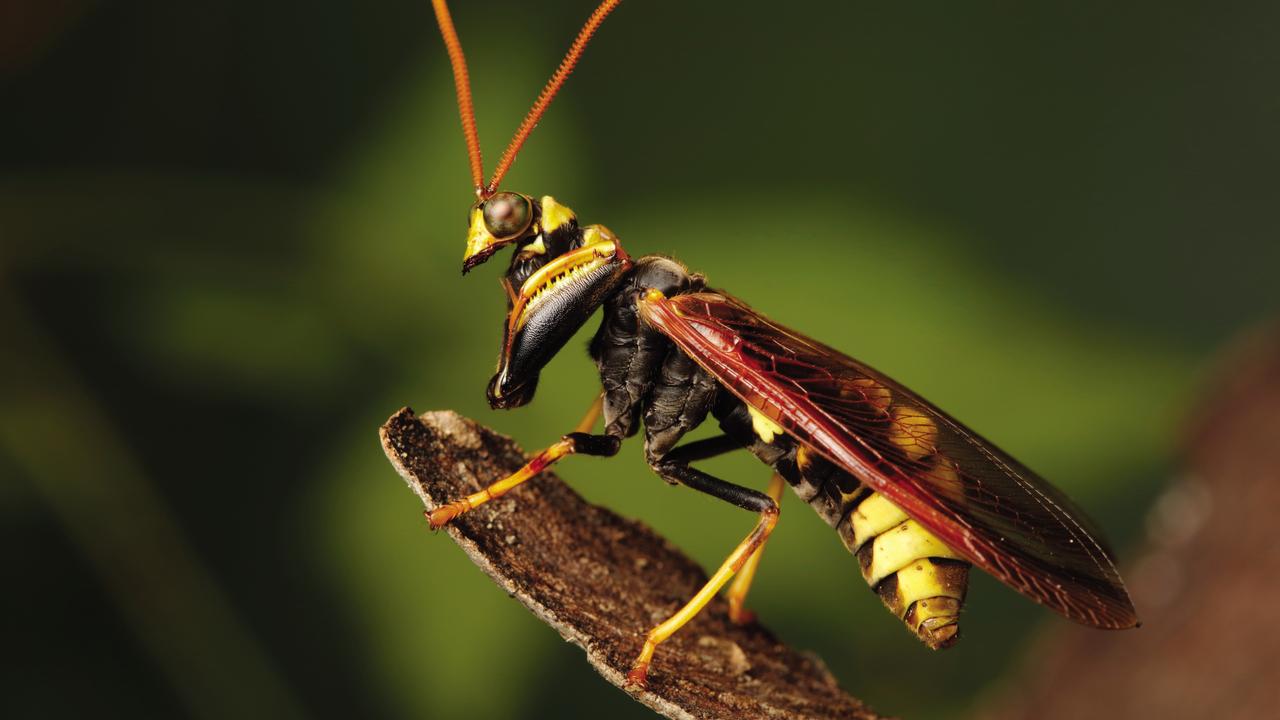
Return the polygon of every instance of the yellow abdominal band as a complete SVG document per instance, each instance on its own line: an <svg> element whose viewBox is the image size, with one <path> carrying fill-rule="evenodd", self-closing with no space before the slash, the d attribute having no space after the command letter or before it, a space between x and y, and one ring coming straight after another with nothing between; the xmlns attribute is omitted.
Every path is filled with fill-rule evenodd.
<svg viewBox="0 0 1280 720"><path fill-rule="evenodd" d="M878 493L870 493L847 514L840 533L858 557L864 578L891 611L931 649L947 648L958 640L958 617L966 594L969 565L935 536Z"/></svg>

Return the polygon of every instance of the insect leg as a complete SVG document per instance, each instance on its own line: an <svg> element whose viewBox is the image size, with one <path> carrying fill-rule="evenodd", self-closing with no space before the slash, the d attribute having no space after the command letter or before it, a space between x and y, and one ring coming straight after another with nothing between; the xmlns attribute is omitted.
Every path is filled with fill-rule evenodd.
<svg viewBox="0 0 1280 720"><path fill-rule="evenodd" d="M760 513L755 527L734 549L705 585L681 608L667 620L650 630L646 637L643 647L627 675L627 686L646 686L648 671L655 649L698 613L764 543L777 523L779 512L777 503L768 495L724 481L690 467L687 463L664 458L653 464L654 469L667 480L674 481L731 503L739 507Z"/></svg>
<svg viewBox="0 0 1280 720"><path fill-rule="evenodd" d="M769 446L751 434L749 420L744 421L748 423L745 435L753 441L754 445L744 444L743 432L728 434L713 438L687 443L669 452L664 459L676 463L687 463L711 457L730 450L751 448L766 463L775 465L777 461L755 451L759 446ZM745 624L754 620L754 614L744 609L744 602L759 564L763 549L763 544L749 559L734 579L727 593L730 620L739 624ZM780 504L783 488L787 481L776 471L772 476L766 492L775 502ZM739 405L742 409L742 418L750 418L744 406ZM727 428L733 424L727 425L722 417L721 428Z"/></svg>
<svg viewBox="0 0 1280 720"><path fill-rule="evenodd" d="M592 404L583 418L575 428L575 432L582 433L590 433L596 422L600 416L603 407L604 393L600 392L596 397Z"/></svg>
<svg viewBox="0 0 1280 720"><path fill-rule="evenodd" d="M621 438L608 435L593 435L589 433L599 415L603 396L598 396L575 431L566 435L558 442L540 452L516 472L471 495L446 504L426 513L431 529L438 529L458 516L502 495L533 477L566 455L579 454L609 457L617 453L621 444Z"/></svg>
<svg viewBox="0 0 1280 720"><path fill-rule="evenodd" d="M662 458L662 462L670 464L684 465L701 460L707 459L736 450L744 449L743 445L735 439L727 435L721 435L689 442L672 450Z"/></svg>
<svg viewBox="0 0 1280 720"><path fill-rule="evenodd" d="M760 561L764 546L763 541L760 546L748 559L728 590L727 597L729 604L729 616L732 621L739 624L746 624L752 622L755 618L754 613L743 608L745 600ZM775 472L772 476L766 491L776 504L780 504L785 481L782 476Z"/></svg>

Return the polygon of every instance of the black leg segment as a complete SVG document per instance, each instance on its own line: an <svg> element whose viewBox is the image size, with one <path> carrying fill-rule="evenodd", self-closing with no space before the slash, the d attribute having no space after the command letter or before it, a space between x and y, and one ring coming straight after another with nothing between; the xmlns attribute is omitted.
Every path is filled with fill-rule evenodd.
<svg viewBox="0 0 1280 720"><path fill-rule="evenodd" d="M573 450L575 454L605 457L611 457L617 454L621 446L622 438L610 435L597 435L581 432L573 432L563 436L563 439L573 442Z"/></svg>
<svg viewBox="0 0 1280 720"><path fill-rule="evenodd" d="M726 434L713 437L689 442L668 452L661 460L670 463L686 464L715 457L736 450L744 449L743 444Z"/></svg>
<svg viewBox="0 0 1280 720"><path fill-rule="evenodd" d="M770 512L777 512L777 504L767 494L725 481L690 466L687 461L671 460L668 456L650 465L654 470L667 481L681 484L725 501L747 510L759 513ZM674 451L669 455L676 455L682 448Z"/></svg>

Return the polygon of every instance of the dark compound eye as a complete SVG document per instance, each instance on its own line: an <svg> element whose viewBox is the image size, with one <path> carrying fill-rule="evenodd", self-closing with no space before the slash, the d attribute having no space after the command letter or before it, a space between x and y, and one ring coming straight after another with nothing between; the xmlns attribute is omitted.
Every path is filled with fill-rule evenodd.
<svg viewBox="0 0 1280 720"><path fill-rule="evenodd" d="M482 211L486 227L493 237L500 240L510 239L524 232L530 224L532 214L529 199L516 193L504 192L495 195L484 203Z"/></svg>

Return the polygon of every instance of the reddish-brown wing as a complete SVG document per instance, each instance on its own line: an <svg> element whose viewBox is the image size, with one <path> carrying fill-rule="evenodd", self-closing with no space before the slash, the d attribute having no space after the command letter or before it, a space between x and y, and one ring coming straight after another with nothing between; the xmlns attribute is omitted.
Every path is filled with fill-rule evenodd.
<svg viewBox="0 0 1280 720"><path fill-rule="evenodd" d="M663 298L655 295L640 302L641 317L667 336L743 401L780 425L795 438L839 465L900 507L963 556L1019 592L1077 622L1102 628L1135 627L1137 616L1109 552L1088 520L1062 493L1002 451L897 382L839 352L768 320L736 299L717 291Z"/></svg>

